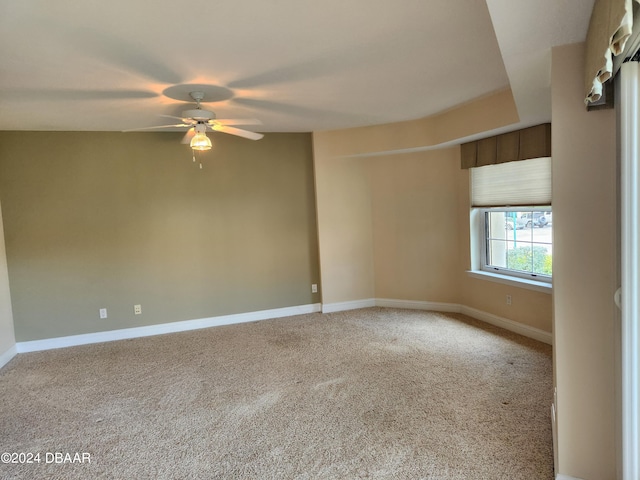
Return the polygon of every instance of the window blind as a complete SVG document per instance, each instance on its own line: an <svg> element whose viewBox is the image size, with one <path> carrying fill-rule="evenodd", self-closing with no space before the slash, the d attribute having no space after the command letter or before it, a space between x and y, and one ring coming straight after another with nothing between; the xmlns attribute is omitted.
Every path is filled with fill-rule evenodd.
<svg viewBox="0 0 640 480"><path fill-rule="evenodd" d="M546 157L479 167L471 169L471 203L473 207L522 206L533 206L550 205L552 192L551 175L551 157Z"/></svg>

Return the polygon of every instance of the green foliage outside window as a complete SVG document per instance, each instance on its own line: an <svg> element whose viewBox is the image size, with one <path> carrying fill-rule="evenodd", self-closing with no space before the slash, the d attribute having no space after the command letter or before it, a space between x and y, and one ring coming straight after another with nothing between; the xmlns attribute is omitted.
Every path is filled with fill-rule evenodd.
<svg viewBox="0 0 640 480"><path fill-rule="evenodd" d="M507 268L525 272L530 272L535 274L552 275L552 255L548 253L546 248L539 246L534 246L530 247L519 247L508 251L507 256Z"/></svg>

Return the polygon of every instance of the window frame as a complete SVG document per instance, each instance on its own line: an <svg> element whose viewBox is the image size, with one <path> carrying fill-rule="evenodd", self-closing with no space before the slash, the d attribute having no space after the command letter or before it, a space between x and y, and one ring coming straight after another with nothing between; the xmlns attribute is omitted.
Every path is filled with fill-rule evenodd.
<svg viewBox="0 0 640 480"><path fill-rule="evenodd" d="M487 222L487 213L494 212L553 212L552 205L545 205L541 206L511 206L489 207L477 207L476 209L479 215L479 223L478 233L480 237L478 244L480 248L479 263L479 271L482 272L511 278L515 281L522 280L530 282L538 282L551 285L553 281L553 275L536 274L509 269L505 267L497 267L488 264L488 252L489 228ZM553 237L551 243L553 246Z"/></svg>

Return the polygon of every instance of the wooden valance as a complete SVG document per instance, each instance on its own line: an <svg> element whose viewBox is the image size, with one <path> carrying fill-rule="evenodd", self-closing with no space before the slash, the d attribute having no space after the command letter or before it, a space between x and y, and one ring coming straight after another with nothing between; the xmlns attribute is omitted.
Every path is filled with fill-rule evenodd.
<svg viewBox="0 0 640 480"><path fill-rule="evenodd" d="M551 124L547 123L467 143L461 145L461 167L464 169L521 160L551 156Z"/></svg>

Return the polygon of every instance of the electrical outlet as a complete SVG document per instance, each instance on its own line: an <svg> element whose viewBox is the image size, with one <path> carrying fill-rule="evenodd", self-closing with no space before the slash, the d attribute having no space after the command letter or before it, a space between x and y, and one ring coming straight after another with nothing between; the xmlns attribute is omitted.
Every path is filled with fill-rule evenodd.
<svg viewBox="0 0 640 480"><path fill-rule="evenodd" d="M318 291L317 284L312 284L311 289L312 293L317 293Z"/></svg>
<svg viewBox="0 0 640 480"><path fill-rule="evenodd" d="M143 312L142 311L141 305L134 305L134 313L135 315L139 315Z"/></svg>
<svg viewBox="0 0 640 480"><path fill-rule="evenodd" d="M99 311L99 315L100 319L107 319L107 309L105 308L100 308Z"/></svg>
<svg viewBox="0 0 640 480"><path fill-rule="evenodd" d="M512 303L512 299L511 295L506 295L506 303L507 305L511 305Z"/></svg>

